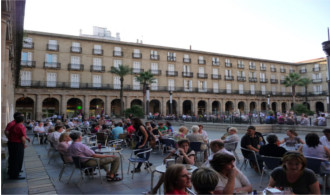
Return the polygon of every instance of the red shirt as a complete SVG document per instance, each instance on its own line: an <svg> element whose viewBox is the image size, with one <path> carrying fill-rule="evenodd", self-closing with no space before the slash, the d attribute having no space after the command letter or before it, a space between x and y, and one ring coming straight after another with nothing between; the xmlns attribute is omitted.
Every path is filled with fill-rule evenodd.
<svg viewBox="0 0 330 195"><path fill-rule="evenodd" d="M176 189L175 189L171 192L167 192L166 195L187 195L187 192Z"/></svg>
<svg viewBox="0 0 330 195"><path fill-rule="evenodd" d="M9 131L16 123L16 121L14 120L10 122L9 122L6 127L5 130L6 131L8 131L9 133Z"/></svg>
<svg viewBox="0 0 330 195"><path fill-rule="evenodd" d="M19 123L15 125L10 129L9 128L9 133L8 140L11 142L22 143L22 137L26 137L26 130L25 126L21 123Z"/></svg>

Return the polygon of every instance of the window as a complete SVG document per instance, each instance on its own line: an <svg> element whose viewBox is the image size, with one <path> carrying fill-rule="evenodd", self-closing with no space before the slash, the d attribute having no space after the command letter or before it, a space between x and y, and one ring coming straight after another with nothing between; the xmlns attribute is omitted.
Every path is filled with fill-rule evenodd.
<svg viewBox="0 0 330 195"><path fill-rule="evenodd" d="M314 64L313 72L314 71L320 71L320 67L319 64Z"/></svg>
<svg viewBox="0 0 330 195"><path fill-rule="evenodd" d="M142 56L140 50L141 49L134 49L133 52L133 58L141 58Z"/></svg>
<svg viewBox="0 0 330 195"><path fill-rule="evenodd" d="M198 64L205 64L205 61L203 56L199 56L198 59Z"/></svg>
<svg viewBox="0 0 330 195"><path fill-rule="evenodd" d="M266 70L266 64L262 63L260 63L260 70Z"/></svg>
<svg viewBox="0 0 330 195"><path fill-rule="evenodd" d="M29 37L24 37L23 42L23 48L33 48L33 39Z"/></svg>
<svg viewBox="0 0 330 195"><path fill-rule="evenodd" d="M199 67L199 72L200 74L204 74L204 67Z"/></svg>
<svg viewBox="0 0 330 195"><path fill-rule="evenodd" d="M57 51L58 49L58 47L57 40L49 40L48 46L48 50L52 50Z"/></svg>
<svg viewBox="0 0 330 195"><path fill-rule="evenodd" d="M256 72L249 72L249 77L252 78L256 78Z"/></svg>
<svg viewBox="0 0 330 195"><path fill-rule="evenodd" d="M31 79L32 81L31 76L31 71L22 71L20 72L21 80L21 86L31 86Z"/></svg>
<svg viewBox="0 0 330 195"><path fill-rule="evenodd" d="M46 54L45 57L45 67L57 68L57 55L55 54Z"/></svg>
<svg viewBox="0 0 330 195"><path fill-rule="evenodd" d="M112 77L114 78L114 89L120 89L121 81L120 82L120 78L121 77L117 76Z"/></svg>
<svg viewBox="0 0 330 195"><path fill-rule="evenodd" d="M114 60L114 66L115 68L119 68L119 65L122 65L122 60Z"/></svg>
<svg viewBox="0 0 330 195"><path fill-rule="evenodd" d="M253 96L255 93L255 85L250 85L250 91Z"/></svg>
<svg viewBox="0 0 330 195"><path fill-rule="evenodd" d="M206 92L207 90L207 81L198 81L198 88L199 92Z"/></svg>
<svg viewBox="0 0 330 195"><path fill-rule="evenodd" d="M56 87L56 82L57 74L55 73L47 73L47 87Z"/></svg>
<svg viewBox="0 0 330 195"><path fill-rule="evenodd" d="M245 77L245 72L243 71L237 71L237 76L240 77Z"/></svg>
<svg viewBox="0 0 330 195"><path fill-rule="evenodd" d="M244 94L244 88L243 84L239 84L239 94Z"/></svg>
<svg viewBox="0 0 330 195"><path fill-rule="evenodd" d="M244 68L244 61L242 60L238 60L238 68Z"/></svg>
<svg viewBox="0 0 330 195"><path fill-rule="evenodd" d="M176 53L172 52L168 52L168 61L176 61Z"/></svg>
<svg viewBox="0 0 330 195"><path fill-rule="evenodd" d="M168 64L168 71L167 75L170 75L175 76L175 68L174 64Z"/></svg>
<svg viewBox="0 0 330 195"><path fill-rule="evenodd" d="M93 53L99 55L103 53L102 50L102 49L101 45L94 45Z"/></svg>
<svg viewBox="0 0 330 195"><path fill-rule="evenodd" d="M76 56L71 56L71 68L74 69L80 69L80 57Z"/></svg>
<svg viewBox="0 0 330 195"><path fill-rule="evenodd" d="M141 67L141 63L139 62L133 62L133 73L140 73L141 69L140 71Z"/></svg>
<svg viewBox="0 0 330 195"><path fill-rule="evenodd" d="M190 72L190 66L188 65L183 65L183 72L188 73Z"/></svg>
<svg viewBox="0 0 330 195"><path fill-rule="evenodd" d="M154 83L151 83L151 90L158 90L158 79L154 79Z"/></svg>
<svg viewBox="0 0 330 195"><path fill-rule="evenodd" d="M81 52L81 50L80 43L76 42L72 42L72 46L71 51L74 52L79 52L77 53Z"/></svg>
<svg viewBox="0 0 330 195"><path fill-rule="evenodd" d="M173 79L169 79L171 80L168 80L168 90L170 91L174 91L175 89L175 81Z"/></svg>
<svg viewBox="0 0 330 195"><path fill-rule="evenodd" d="M225 70L225 76L230 77L232 76L232 71L230 70Z"/></svg>
<svg viewBox="0 0 330 195"><path fill-rule="evenodd" d="M151 50L150 59L157 60L159 60L158 52L154 50Z"/></svg>
<svg viewBox="0 0 330 195"><path fill-rule="evenodd" d="M212 65L220 65L220 62L218 57L212 57Z"/></svg>
<svg viewBox="0 0 330 195"><path fill-rule="evenodd" d="M322 94L322 85L315 85L313 86L314 94L318 94L316 95L321 94Z"/></svg>
<svg viewBox="0 0 330 195"><path fill-rule="evenodd" d="M71 88L79 88L80 82L80 75L78 74L71 74Z"/></svg>
<svg viewBox="0 0 330 195"><path fill-rule="evenodd" d="M184 80L184 91L192 91L192 80Z"/></svg>
<svg viewBox="0 0 330 195"><path fill-rule="evenodd" d="M183 62L188 63L192 62L191 61L189 54L184 54Z"/></svg>
<svg viewBox="0 0 330 195"><path fill-rule="evenodd" d="M260 80L261 82L265 82L266 80L265 73L260 73Z"/></svg>
<svg viewBox="0 0 330 195"><path fill-rule="evenodd" d="M22 52L21 59L21 65L26 66L32 66L32 53L30 52Z"/></svg>
<svg viewBox="0 0 330 195"><path fill-rule="evenodd" d="M213 92L215 93L219 93L219 87L218 82L213 82Z"/></svg>
<svg viewBox="0 0 330 195"><path fill-rule="evenodd" d="M230 59L225 59L225 66L227 67L231 67Z"/></svg>
<svg viewBox="0 0 330 195"><path fill-rule="evenodd" d="M228 83L226 85L226 92L230 94L231 92L231 85L232 84Z"/></svg>
<svg viewBox="0 0 330 195"><path fill-rule="evenodd" d="M117 56L122 56L122 54L121 47L114 47L114 54L112 55Z"/></svg>
<svg viewBox="0 0 330 195"><path fill-rule="evenodd" d="M262 95L266 95L266 89L265 85L261 85L261 91Z"/></svg>
<svg viewBox="0 0 330 195"><path fill-rule="evenodd" d="M214 75L218 75L218 69L214 68L212 71L213 76Z"/></svg>
<svg viewBox="0 0 330 195"><path fill-rule="evenodd" d="M133 90L140 90L140 82L136 80L136 77L134 77L133 80Z"/></svg>
<svg viewBox="0 0 330 195"><path fill-rule="evenodd" d="M101 75L93 75L93 86L94 88L98 88L101 87Z"/></svg>
<svg viewBox="0 0 330 195"><path fill-rule="evenodd" d="M271 79L274 80L276 79L276 75L271 75Z"/></svg>
<svg viewBox="0 0 330 195"><path fill-rule="evenodd" d="M276 86L272 86L272 95L276 95Z"/></svg>
<svg viewBox="0 0 330 195"><path fill-rule="evenodd" d="M154 74L158 74L158 63L151 63L151 73Z"/></svg>
<svg viewBox="0 0 330 195"><path fill-rule="evenodd" d="M102 59L100 58L93 58L93 70L96 70L101 71L102 69Z"/></svg>
<svg viewBox="0 0 330 195"><path fill-rule="evenodd" d="M282 95L286 95L286 87L281 87L281 89Z"/></svg>

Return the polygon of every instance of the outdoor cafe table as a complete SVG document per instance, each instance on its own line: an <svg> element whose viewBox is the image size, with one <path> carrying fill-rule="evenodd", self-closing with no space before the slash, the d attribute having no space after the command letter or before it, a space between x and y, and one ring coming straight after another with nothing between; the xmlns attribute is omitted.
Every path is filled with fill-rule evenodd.
<svg viewBox="0 0 330 195"><path fill-rule="evenodd" d="M96 148L96 149L94 148L93 150L97 153L110 153L119 154L120 158L121 169L121 173L122 179L124 178L123 175L123 157L121 153L122 149L120 149L118 150L112 147L103 147L100 149Z"/></svg>

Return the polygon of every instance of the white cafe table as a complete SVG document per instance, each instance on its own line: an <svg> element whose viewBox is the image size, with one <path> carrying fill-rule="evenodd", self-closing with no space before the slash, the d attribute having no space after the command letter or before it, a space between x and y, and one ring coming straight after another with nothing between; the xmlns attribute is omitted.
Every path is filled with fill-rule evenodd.
<svg viewBox="0 0 330 195"><path fill-rule="evenodd" d="M111 147L103 147L100 149L97 148L93 150L97 153L108 153L119 154L121 167L121 173L122 179L124 178L123 175L123 157L121 153L122 149L116 150L115 148Z"/></svg>
<svg viewBox="0 0 330 195"><path fill-rule="evenodd" d="M156 172L164 174L166 171L166 165L164 164L157 166L153 172L152 171L151 178L151 190L153 189L153 185L154 173ZM199 168L193 165L181 164L184 165L185 165L188 172L191 173L196 169ZM190 166L189 167L189 168L186 167Z"/></svg>

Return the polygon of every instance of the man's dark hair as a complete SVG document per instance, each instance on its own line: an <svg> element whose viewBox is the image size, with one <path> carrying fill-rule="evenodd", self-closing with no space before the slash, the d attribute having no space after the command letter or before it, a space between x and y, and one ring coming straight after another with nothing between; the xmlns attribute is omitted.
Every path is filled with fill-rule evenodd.
<svg viewBox="0 0 330 195"><path fill-rule="evenodd" d="M25 121L24 120L24 116L20 115L19 115L15 117L15 122L18 123Z"/></svg>
<svg viewBox="0 0 330 195"><path fill-rule="evenodd" d="M13 116L15 120L16 118L17 117L22 115L23 114L19 112L15 112Z"/></svg>
<svg viewBox="0 0 330 195"><path fill-rule="evenodd" d="M266 138L268 143L271 144L275 144L277 142L278 138L275 134L271 134L266 137L268 138Z"/></svg>
<svg viewBox="0 0 330 195"><path fill-rule="evenodd" d="M248 126L247 130L248 129L250 129L255 131L256 130L255 126Z"/></svg>
<svg viewBox="0 0 330 195"><path fill-rule="evenodd" d="M55 127L55 131L57 131L61 129L62 128L64 127L62 125L58 125L56 126Z"/></svg>
<svg viewBox="0 0 330 195"><path fill-rule="evenodd" d="M330 129L328 128L327 128L323 130L323 133L330 133Z"/></svg>

